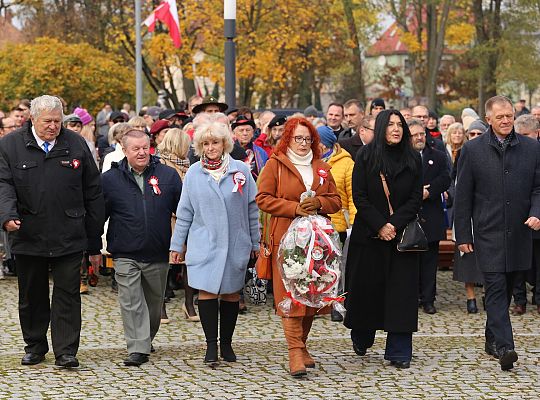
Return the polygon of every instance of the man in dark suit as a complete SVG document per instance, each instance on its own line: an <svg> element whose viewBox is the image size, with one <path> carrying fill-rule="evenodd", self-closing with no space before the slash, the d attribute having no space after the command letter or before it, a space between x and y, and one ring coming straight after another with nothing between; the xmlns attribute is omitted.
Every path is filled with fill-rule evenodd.
<svg viewBox="0 0 540 400"><path fill-rule="evenodd" d="M441 198L441 194L449 188L451 180L445 154L426 145L426 133L422 121L412 118L407 122L411 135L411 141L414 149L420 153L422 158L423 180L423 198L422 207L419 214L421 225L426 235L429 245L429 250L420 254L420 265L419 300L424 312L428 314L436 314L436 309L434 305L436 290L436 279L439 248L439 241L446 239L446 228L444 220L444 212Z"/></svg>
<svg viewBox="0 0 540 400"><path fill-rule="evenodd" d="M35 98L30 104L31 120L22 127L0 140L0 223L5 231L9 232L17 269L19 289L19 315L25 346L25 355L22 360L22 365L33 365L42 362L49 349L46 335L50 321L53 352L58 366L68 368L77 367L79 363L76 357L79 345L81 325L80 268L84 250L89 252L92 265L97 269L101 260L101 236L104 219L104 204L99 171L84 139L77 134L62 127L63 109L61 101L56 97L46 95ZM52 303L49 298L49 267L54 281Z"/></svg>
<svg viewBox="0 0 540 400"><path fill-rule="evenodd" d="M344 150L346 150L351 156L354 161L358 150L364 145L368 144L373 140L374 134L375 117L371 115L367 115L361 120L360 124L356 128L356 133L351 137L340 140L338 142Z"/></svg>
<svg viewBox="0 0 540 400"><path fill-rule="evenodd" d="M494 96L485 103L486 119L490 126L484 135L463 145L458 163L455 208L455 222L456 244L462 253L475 253L478 267L483 274L487 317L485 335L485 352L499 359L501 370L511 370L518 358L514 345L509 310L514 278L517 272L531 269L532 245L532 231L540 229L540 142L517 134L513 130L514 110L511 100L502 96Z"/></svg>

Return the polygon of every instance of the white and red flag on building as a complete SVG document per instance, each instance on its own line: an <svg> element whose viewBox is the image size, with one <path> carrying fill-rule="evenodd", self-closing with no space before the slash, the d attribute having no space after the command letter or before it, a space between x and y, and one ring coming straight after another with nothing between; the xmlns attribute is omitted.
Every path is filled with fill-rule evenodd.
<svg viewBox="0 0 540 400"><path fill-rule="evenodd" d="M164 0L149 16L143 23L148 27L148 31L153 33L156 21L160 21L168 27L171 38L176 48L181 48L181 40L179 22L176 0Z"/></svg>

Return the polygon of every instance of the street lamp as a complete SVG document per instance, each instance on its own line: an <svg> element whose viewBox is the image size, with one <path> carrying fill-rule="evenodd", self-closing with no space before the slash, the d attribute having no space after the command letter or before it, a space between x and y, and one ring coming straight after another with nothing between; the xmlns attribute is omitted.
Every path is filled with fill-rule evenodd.
<svg viewBox="0 0 540 400"><path fill-rule="evenodd" d="M236 82L235 59L235 46L234 39L236 36L236 0L224 0L224 27L225 47L224 46L225 54L225 100L227 105L231 108L236 107Z"/></svg>

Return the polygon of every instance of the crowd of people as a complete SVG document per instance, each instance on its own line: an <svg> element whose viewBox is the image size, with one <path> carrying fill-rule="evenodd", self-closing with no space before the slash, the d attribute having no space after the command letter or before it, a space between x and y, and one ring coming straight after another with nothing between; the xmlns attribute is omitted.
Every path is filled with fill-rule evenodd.
<svg viewBox="0 0 540 400"><path fill-rule="evenodd" d="M127 103L117 111L108 103L94 116L81 105L68 109L64 100L46 94L30 101L24 99L8 112L0 112L0 212L5 254L0 274L16 274L19 284L19 316L26 349L22 365L38 365L49 350L47 334L50 325L56 366L71 368L79 366L77 356L81 327L81 294L88 294L101 276L111 275L111 289L117 292L127 347L126 366L139 366L148 361L161 323L168 323L166 304L181 287L185 292L182 310L187 320L201 323L207 345L204 363L236 362L232 341L239 314L247 311L243 291L248 267L254 265L264 244L271 262L271 290L288 348L290 374L300 378L317 365L306 345L316 314L331 313L331 321L344 323L350 330L353 350L363 357L374 343L376 329L388 332L384 358L397 368L409 368L413 355L412 338L418 327L418 310L435 315L439 245L451 232L455 245L453 279L465 285L464 311L478 313L475 290L482 290L482 303L487 314L485 351L499 360L501 370L511 370L518 358L514 345L508 309L514 296L513 314L526 313L527 296L526 281L533 285L533 302L540 314L540 235L540 106L530 110L499 95L487 101L485 122L472 108L465 108L460 116L446 115L439 117L425 106L388 110L384 99L373 99L367 109L359 99L331 103L324 114L312 106L292 115L267 110L255 112L246 107L232 108L215 98L194 96L178 110L144 107L137 115ZM289 295L283 282L278 253L281 240L295 218L316 214L327 216L345 248L338 291L345 296L345 316L336 308L317 308L295 302L286 313L277 305ZM428 243L424 251L399 251L406 227L417 219ZM49 303L49 272L53 279L53 298Z"/></svg>

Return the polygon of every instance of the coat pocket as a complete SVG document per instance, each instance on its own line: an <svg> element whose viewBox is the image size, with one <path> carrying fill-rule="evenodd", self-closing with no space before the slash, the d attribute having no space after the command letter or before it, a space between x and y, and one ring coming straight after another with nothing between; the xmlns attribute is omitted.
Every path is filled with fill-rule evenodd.
<svg viewBox="0 0 540 400"><path fill-rule="evenodd" d="M185 261L187 266L195 266L203 264L207 261L210 256L211 250L210 236L208 230L203 226L199 226L189 232L187 242L187 249Z"/></svg>

